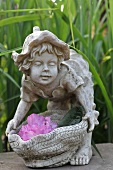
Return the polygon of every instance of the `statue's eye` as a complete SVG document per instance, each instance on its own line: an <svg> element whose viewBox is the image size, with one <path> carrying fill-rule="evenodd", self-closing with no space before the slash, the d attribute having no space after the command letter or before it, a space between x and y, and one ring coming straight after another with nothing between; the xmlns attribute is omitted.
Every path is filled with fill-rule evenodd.
<svg viewBox="0 0 113 170"><path fill-rule="evenodd" d="M37 61L33 64L38 66L42 65L42 62L41 61Z"/></svg>
<svg viewBox="0 0 113 170"><path fill-rule="evenodd" d="M56 64L56 62L52 61L50 63L49 61L49 66L55 66Z"/></svg>

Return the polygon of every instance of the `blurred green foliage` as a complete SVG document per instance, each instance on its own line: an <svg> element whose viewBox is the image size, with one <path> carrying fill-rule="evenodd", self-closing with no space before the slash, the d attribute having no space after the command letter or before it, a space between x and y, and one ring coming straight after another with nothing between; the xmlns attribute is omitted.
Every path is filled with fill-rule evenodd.
<svg viewBox="0 0 113 170"><path fill-rule="evenodd" d="M100 124L95 129L93 133L93 139L96 143L109 142L113 142L113 21L113 0L27 0L4 0L6 1L0 0L0 151L7 151L8 146L7 139L5 135L5 131L8 121L13 118L19 99L22 73L18 71L18 69L11 58L11 54L13 50L20 52L24 41L25 37L32 32L32 28L36 25L40 27L41 30L47 29L55 34L61 39L70 45L80 50L81 51L77 51L82 54L84 58L88 61L93 75L95 95L95 102L97 106L97 109L100 113L99 120ZM33 105L30 110L29 115L33 112L37 113L46 110L47 100L41 99Z"/></svg>

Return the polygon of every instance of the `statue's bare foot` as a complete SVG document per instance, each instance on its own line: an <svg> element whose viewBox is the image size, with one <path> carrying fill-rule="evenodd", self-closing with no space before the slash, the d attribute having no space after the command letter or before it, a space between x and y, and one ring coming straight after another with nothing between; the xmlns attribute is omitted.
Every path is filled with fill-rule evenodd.
<svg viewBox="0 0 113 170"><path fill-rule="evenodd" d="M76 155L74 155L70 162L71 165L84 165L88 164L92 156L92 151L91 147L82 146L78 152L77 151Z"/></svg>

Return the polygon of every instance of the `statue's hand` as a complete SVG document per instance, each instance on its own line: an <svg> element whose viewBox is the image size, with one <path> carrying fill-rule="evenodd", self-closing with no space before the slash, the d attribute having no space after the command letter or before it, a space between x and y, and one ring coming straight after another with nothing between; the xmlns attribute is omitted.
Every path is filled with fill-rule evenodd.
<svg viewBox="0 0 113 170"><path fill-rule="evenodd" d="M97 119L99 115L99 112L95 110L91 110L93 111L86 113L86 114L83 118L83 120L88 120L89 124L89 128L88 131L91 132L94 130L95 125L98 125L99 123Z"/></svg>
<svg viewBox="0 0 113 170"><path fill-rule="evenodd" d="M6 129L6 135L8 135L11 131L16 129L16 121L15 123L14 119L13 119L9 121Z"/></svg>

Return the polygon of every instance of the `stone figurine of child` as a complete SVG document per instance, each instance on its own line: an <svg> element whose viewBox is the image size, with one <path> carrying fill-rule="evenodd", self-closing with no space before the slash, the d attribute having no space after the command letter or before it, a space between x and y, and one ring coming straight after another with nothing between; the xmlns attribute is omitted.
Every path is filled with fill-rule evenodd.
<svg viewBox="0 0 113 170"><path fill-rule="evenodd" d="M89 125L88 132L79 150L73 159L71 163L74 165L81 165L88 164L92 156L91 141L92 133L94 126L98 124L97 118L98 116L98 111L95 110L94 96L93 91L93 84L91 78L91 74L89 71L88 63L78 54L74 50L70 50L67 44L59 39L52 33L46 30L42 31L37 26L33 28L33 33L28 36L25 40L22 51L20 54L13 52L12 57L15 63L19 68L19 70L23 72L21 92L20 101L13 119L9 122L6 130L6 134L9 134L12 130L16 129L29 110L33 102L38 100L40 97L48 99L47 110L44 114L43 112L42 115L50 115L53 120L57 122L69 111L71 107L78 106L83 106L85 113L83 119L88 121Z"/></svg>

